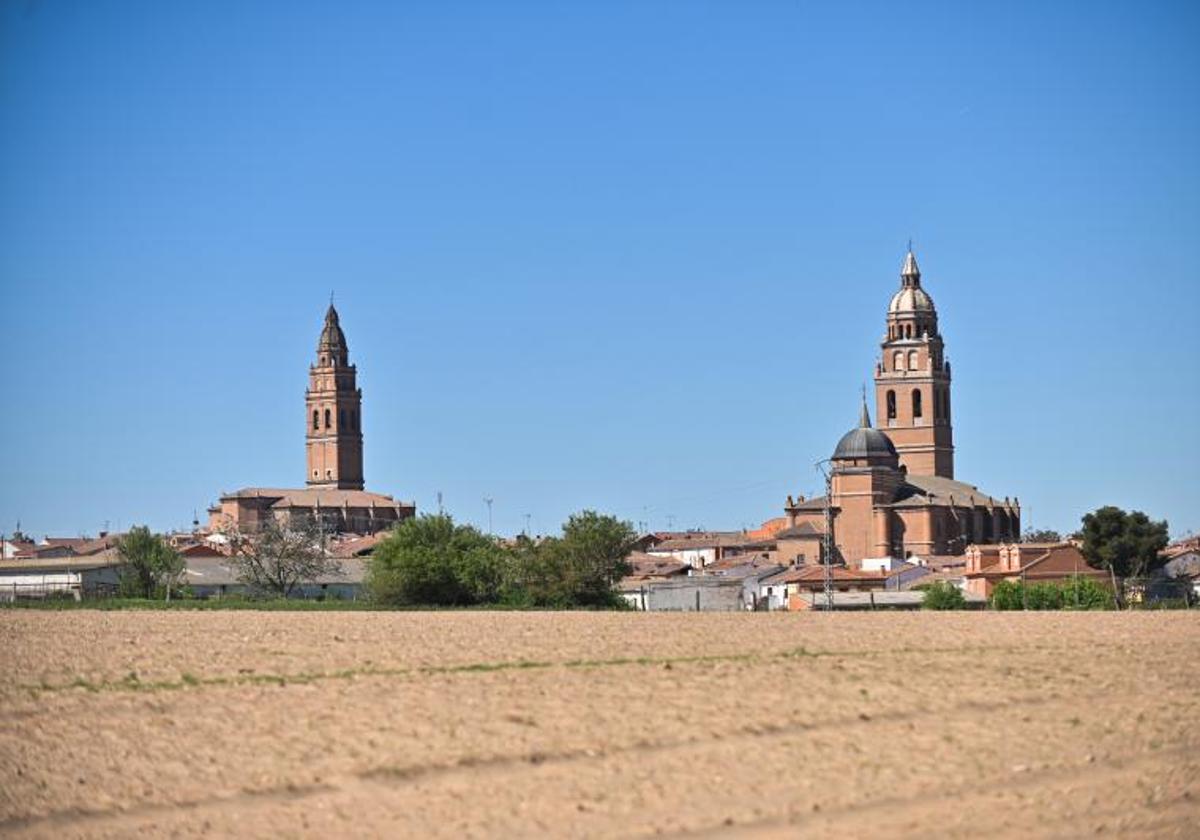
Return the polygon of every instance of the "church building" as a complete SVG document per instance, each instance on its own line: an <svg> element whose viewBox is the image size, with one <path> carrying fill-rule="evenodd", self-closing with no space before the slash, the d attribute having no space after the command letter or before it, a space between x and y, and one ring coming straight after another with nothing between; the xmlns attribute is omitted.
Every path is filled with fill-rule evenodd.
<svg viewBox="0 0 1200 840"><path fill-rule="evenodd" d="M219 531L232 527L253 531L270 517L286 524L319 518L335 533L369 534L388 529L397 522L415 515L415 505L364 490L363 441L361 426L362 391L357 386L357 367L349 362L348 345L336 310L331 302L317 345L315 362L309 366L309 384L305 396L306 487L296 489L249 487L221 495L219 502L208 509L210 531Z"/></svg>
<svg viewBox="0 0 1200 840"><path fill-rule="evenodd" d="M1016 541L1020 533L1020 511L1018 499L995 498L955 478L951 399L951 372L932 299L922 286L915 255L909 250L902 266L900 287L889 303L881 353L874 375L877 427L873 426L864 400L858 425L840 439L830 459L831 505L836 561L860 568L864 559L963 554L968 545ZM808 500L788 498L785 508L786 527L775 534L780 561L823 563L822 546L825 529L825 496Z"/></svg>

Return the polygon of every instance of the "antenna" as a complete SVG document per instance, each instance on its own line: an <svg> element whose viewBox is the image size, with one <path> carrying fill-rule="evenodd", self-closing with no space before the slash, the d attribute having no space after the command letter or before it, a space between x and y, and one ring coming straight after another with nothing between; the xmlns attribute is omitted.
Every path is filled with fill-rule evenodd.
<svg viewBox="0 0 1200 840"><path fill-rule="evenodd" d="M488 509L488 533L490 536L493 532L492 515L492 507L494 500L492 497L484 497L483 501L486 505Z"/></svg>
<svg viewBox="0 0 1200 840"><path fill-rule="evenodd" d="M530 529L531 513L524 514L525 520L525 530L524 532L527 537L530 535Z"/></svg>

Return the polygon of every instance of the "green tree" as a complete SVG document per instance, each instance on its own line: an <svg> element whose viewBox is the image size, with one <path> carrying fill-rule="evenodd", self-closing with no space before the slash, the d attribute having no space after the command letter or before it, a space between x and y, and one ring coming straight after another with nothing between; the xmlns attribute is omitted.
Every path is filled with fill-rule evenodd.
<svg viewBox="0 0 1200 840"><path fill-rule="evenodd" d="M574 602L570 589L564 553L559 549L557 538L547 538L536 543L523 535L518 537L510 556L502 598L505 603L513 606L566 608L572 606Z"/></svg>
<svg viewBox="0 0 1200 840"><path fill-rule="evenodd" d="M1153 522L1141 511L1127 512L1114 506L1104 506L1082 517L1082 552L1091 566L1110 570L1119 577L1142 577L1165 563L1158 553L1169 543L1167 521Z"/></svg>
<svg viewBox="0 0 1200 840"><path fill-rule="evenodd" d="M632 570L627 559L637 535L631 524L611 516L585 510L570 517L563 527L561 539L546 544L546 549L566 574L568 589L573 602L582 605L614 605L619 599L614 586Z"/></svg>
<svg viewBox="0 0 1200 840"><path fill-rule="evenodd" d="M326 532L318 521L310 518L297 525L286 526L269 517L254 533L247 533L231 530L227 532L233 552L229 560L238 579L256 591L283 598L290 597L298 585L315 581L323 577L338 577L343 573L340 561L328 555L326 548Z"/></svg>
<svg viewBox="0 0 1200 840"><path fill-rule="evenodd" d="M935 610L958 610L967 608L967 602L964 595L960 589L947 581L937 581L926 587L922 603L922 609Z"/></svg>
<svg viewBox="0 0 1200 840"><path fill-rule="evenodd" d="M990 605L992 609L1010 611L1024 609L1024 588L1019 581L1009 580L1001 580L995 584L990 597Z"/></svg>
<svg viewBox="0 0 1200 840"><path fill-rule="evenodd" d="M460 606L496 602L500 597L508 565L508 553L492 539L470 526L455 525L450 515L436 514L406 520L397 526L389 537L377 546L370 559L366 585L372 597L381 602L400 605L427 605Z"/></svg>
<svg viewBox="0 0 1200 840"><path fill-rule="evenodd" d="M120 593L126 597L150 598L169 592L170 588L178 586L184 571L184 564L180 555L160 535L152 534L147 526L135 526L115 543L118 553L123 562L120 573Z"/></svg>
<svg viewBox="0 0 1200 840"><path fill-rule="evenodd" d="M1025 609L1042 611L1051 610L1058 610L1063 608L1064 600L1062 587L1050 582L1040 582L1032 584L1024 584L1024 595Z"/></svg>
<svg viewBox="0 0 1200 840"><path fill-rule="evenodd" d="M1060 533L1051 529L1037 529L1024 532L1021 536L1021 542L1026 543L1061 543L1063 539Z"/></svg>
<svg viewBox="0 0 1200 840"><path fill-rule="evenodd" d="M1114 608L1115 604L1113 594L1107 587L1093 579L1078 575L1071 578L1061 585L1062 591L1062 608L1072 610L1105 610Z"/></svg>

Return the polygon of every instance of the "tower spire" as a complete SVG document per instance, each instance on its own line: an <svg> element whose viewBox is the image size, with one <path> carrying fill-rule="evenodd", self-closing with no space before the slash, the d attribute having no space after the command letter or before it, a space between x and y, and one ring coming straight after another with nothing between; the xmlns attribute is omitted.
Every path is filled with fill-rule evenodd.
<svg viewBox="0 0 1200 840"><path fill-rule="evenodd" d="M866 397L866 387L864 383L862 389L861 408L859 426L861 428L871 428L871 422Z"/></svg>
<svg viewBox="0 0 1200 840"><path fill-rule="evenodd" d="M920 273L915 256L912 250L912 244L910 238L908 247L902 268L901 274L902 280L902 286L906 287L919 285Z"/></svg>

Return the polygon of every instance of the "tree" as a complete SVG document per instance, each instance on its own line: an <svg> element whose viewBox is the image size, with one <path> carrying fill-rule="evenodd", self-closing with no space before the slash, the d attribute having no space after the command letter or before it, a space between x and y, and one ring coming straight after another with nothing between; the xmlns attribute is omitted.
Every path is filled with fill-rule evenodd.
<svg viewBox="0 0 1200 840"><path fill-rule="evenodd" d="M408 519L398 525L390 536L377 546L371 557L366 585L373 598L381 602L400 605L425 605L460 606L495 602L499 599L507 567L507 553L500 545L471 526L455 525L450 515L438 514Z"/></svg>
<svg viewBox="0 0 1200 840"><path fill-rule="evenodd" d="M1166 563L1159 553L1169 542L1167 521L1153 522L1140 510L1128 513L1114 506L1104 506L1082 517L1082 552L1091 566L1110 570L1119 577L1141 577Z"/></svg>
<svg viewBox="0 0 1200 840"><path fill-rule="evenodd" d="M997 582L993 588L990 598L990 605L992 609L1006 611L1021 610L1025 608L1024 601L1024 588L1019 581L1011 580L1002 580Z"/></svg>
<svg viewBox="0 0 1200 840"><path fill-rule="evenodd" d="M1024 532L1021 536L1021 542L1026 543L1061 543L1063 539L1060 533L1051 529L1037 529Z"/></svg>
<svg viewBox="0 0 1200 840"><path fill-rule="evenodd" d="M921 605L922 609L935 610L957 610L967 608L967 603L962 591L952 584L945 581L936 581L926 588Z"/></svg>
<svg viewBox="0 0 1200 840"><path fill-rule="evenodd" d="M1030 584L1023 584L1024 592L1024 605L1027 610L1045 611L1062 609L1064 605L1064 590L1053 582L1039 582Z"/></svg>
<svg viewBox="0 0 1200 840"><path fill-rule="evenodd" d="M227 532L233 552L230 561L238 580L255 590L284 598L290 597L299 584L315 581L322 577L335 577L343 574L340 561L328 555L325 546L326 533L320 522L309 518L297 527L284 526L272 517L252 533L243 533L234 529Z"/></svg>
<svg viewBox="0 0 1200 840"><path fill-rule="evenodd" d="M568 579L564 554L558 547L559 538L546 538L536 542L523 535L518 537L510 554L504 587L501 598L506 604L525 607L548 607L567 608L574 603Z"/></svg>
<svg viewBox="0 0 1200 840"><path fill-rule="evenodd" d="M544 547L556 558L566 574L566 583L573 602L580 605L613 605L618 599L614 586L632 570L626 559L637 536L631 524L611 516L585 510L570 517L557 541L551 541Z"/></svg>
<svg viewBox="0 0 1200 840"><path fill-rule="evenodd" d="M147 526L135 526L116 542L117 551L124 564L120 572L120 593L127 597L151 598L179 584L185 565L181 557L160 535L152 534Z"/></svg>
<svg viewBox="0 0 1200 840"><path fill-rule="evenodd" d="M1070 610L1105 610L1114 608L1114 594L1104 585L1091 578L1080 575L1075 575L1062 584L1063 596L1062 608Z"/></svg>

